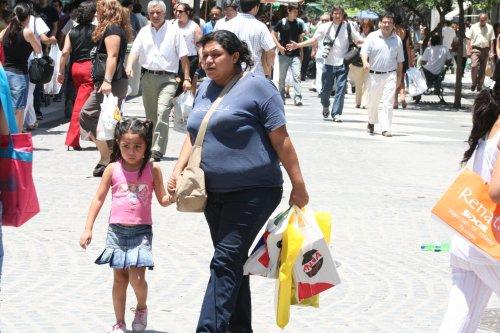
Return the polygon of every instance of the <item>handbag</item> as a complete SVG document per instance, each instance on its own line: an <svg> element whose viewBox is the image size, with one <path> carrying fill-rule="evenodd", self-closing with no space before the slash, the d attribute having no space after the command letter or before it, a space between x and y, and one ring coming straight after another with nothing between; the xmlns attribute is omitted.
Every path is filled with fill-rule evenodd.
<svg viewBox="0 0 500 333"><path fill-rule="evenodd" d="M106 66L107 57L107 53L100 52L105 38L103 36L100 41L98 45L91 50L90 55L92 66L91 76L94 83L101 83L104 81ZM112 81L120 80L125 76L123 66L119 64L122 56L120 53L117 62L117 66Z"/></svg>
<svg viewBox="0 0 500 333"><path fill-rule="evenodd" d="M28 70L29 78L30 82L34 84L45 84L51 81L54 71L54 61L51 57L47 55L43 55L42 57L36 58L36 57L31 60ZM34 32L36 36L36 24L34 24Z"/></svg>
<svg viewBox="0 0 500 333"><path fill-rule="evenodd" d="M476 173L468 169L464 169L432 209L432 217L446 224L457 232L477 248L494 260L500 260L500 207L491 200L488 193L488 184Z"/></svg>
<svg viewBox="0 0 500 333"><path fill-rule="evenodd" d="M238 80L246 74L240 75L235 75L231 81L227 84L213 103L204 118L201 124L191 151L187 165L181 173L177 181L176 192L175 190L177 210L183 212L203 212L206 205L207 197L205 186L205 179L203 170L200 167L201 162L202 146L209 120L215 110L229 90L236 84Z"/></svg>
<svg viewBox="0 0 500 333"><path fill-rule="evenodd" d="M351 64L358 67L363 67L363 64L361 58L359 49L354 43L352 39L351 32L351 24L349 23L345 23L347 24L347 28L349 44L348 52L345 54L343 62L347 67Z"/></svg>
<svg viewBox="0 0 500 333"><path fill-rule="evenodd" d="M8 125L9 131L9 135L0 135L0 201L3 205L2 224L5 226L11 226L18 227L26 222L40 211L38 200L32 176L33 145L30 133L19 133L14 116L7 78L3 69L0 69L0 99L3 111Z"/></svg>

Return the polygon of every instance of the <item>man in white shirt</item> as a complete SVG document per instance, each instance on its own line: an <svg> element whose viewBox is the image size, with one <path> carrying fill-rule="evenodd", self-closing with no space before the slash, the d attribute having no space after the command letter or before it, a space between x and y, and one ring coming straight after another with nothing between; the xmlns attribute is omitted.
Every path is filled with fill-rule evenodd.
<svg viewBox="0 0 500 333"><path fill-rule="evenodd" d="M442 45L451 51L451 47L453 40L456 36L456 34L455 30L451 27L451 23L450 21L446 21L444 26L442 29Z"/></svg>
<svg viewBox="0 0 500 333"><path fill-rule="evenodd" d="M491 25L487 23L488 19L488 15L485 12L479 15L479 22L472 25L470 29L466 32L467 42L467 51L471 56L471 75L472 83L471 90L474 91L481 91L482 89L485 77L485 71L489 55L492 58L494 54L494 46L495 34Z"/></svg>
<svg viewBox="0 0 500 333"><path fill-rule="evenodd" d="M177 89L176 74L178 70L180 58L185 80L182 83L184 92L191 88L191 77L189 71L188 50L184 39L176 25L172 25L165 22L166 8L165 3L160 0L153 0L148 3L148 11L150 23L141 29L135 39L127 61L126 74L130 77L134 75L132 68L135 62L139 61L143 69L142 85L143 101L146 117L154 123L154 130L152 150L152 158L159 162L165 153L168 140L169 122L169 116L173 106L172 99Z"/></svg>
<svg viewBox="0 0 500 333"><path fill-rule="evenodd" d="M401 82L402 70L402 64L404 60L403 46L400 38L394 33L394 14L390 13L386 13L381 18L379 25L380 29L369 34L363 44L361 51L361 56L363 63L363 67L369 71L367 82L367 99L368 121L367 130L370 134L374 134L374 124L377 123L380 115L380 120L382 135L386 137L392 137L391 129L392 123L392 113L394 98L396 87L396 82ZM379 113L378 105L382 98L382 108Z"/></svg>
<svg viewBox="0 0 500 333"><path fill-rule="evenodd" d="M251 53L254 64L252 71L255 73L270 76L275 54L275 44L271 34L266 25L255 18L259 10L260 0L240 0L240 13L234 18L228 21L224 29L233 32L238 38L246 43ZM219 28L216 24L215 31Z"/></svg>
<svg viewBox="0 0 500 333"><path fill-rule="evenodd" d="M317 41L313 46L312 55L315 59L316 69L316 77L314 83L314 90L320 95L322 88L322 74L324 69L324 65L325 59L323 58L324 48L323 41L324 37ZM323 13L320 18L320 22L318 22L318 27L323 24L331 24L330 15L329 13Z"/></svg>
<svg viewBox="0 0 500 333"><path fill-rule="evenodd" d="M445 64L451 64L453 58L447 47L441 44L441 37L438 35L433 35L430 40L431 46L426 48L421 59L421 63L423 66L424 75L425 75L428 87L431 87L438 78L444 68Z"/></svg>
<svg viewBox="0 0 500 333"><path fill-rule="evenodd" d="M331 14L333 21L329 24L324 24L320 25L311 39L300 43L291 42L288 47L291 50L301 47L311 45L318 42L318 40L323 40L324 47L323 56L325 60L324 70L322 75L323 85L321 93L321 101L323 108L323 117L328 118L329 113L330 97L334 84L336 83L335 99L332 107L331 114L334 122L342 122L341 117L343 109L349 67L344 64L344 58L349 49L349 32L353 42L356 43L363 40L357 31L351 27L350 23L343 21L344 13L343 7L334 6Z"/></svg>
<svg viewBox="0 0 500 333"><path fill-rule="evenodd" d="M227 30L226 27L230 20L231 20L237 16L238 14L237 10L239 6L239 1L237 0L224 0L222 4L223 12L224 12L224 16L223 18L218 20L215 25L213 31L219 30Z"/></svg>

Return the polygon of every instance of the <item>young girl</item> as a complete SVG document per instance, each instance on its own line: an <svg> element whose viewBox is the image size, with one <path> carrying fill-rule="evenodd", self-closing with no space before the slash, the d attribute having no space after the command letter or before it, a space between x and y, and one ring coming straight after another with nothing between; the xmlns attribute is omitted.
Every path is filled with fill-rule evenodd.
<svg viewBox="0 0 500 333"><path fill-rule="evenodd" d="M452 285L449 298L449 305L439 331L443 333L468 332L476 332L483 313L493 291L500 297L500 262L491 260L465 240L461 235L455 235L452 242L450 253L450 261L452 273ZM482 177L489 185L489 196L495 203L500 203L500 158L497 158L500 147L500 105L495 100L489 90L483 90L478 95L474 103L473 116L473 126L468 140L469 148L464 154L462 162L464 164L474 156L472 169Z"/></svg>
<svg viewBox="0 0 500 333"><path fill-rule="evenodd" d="M135 309L135 316L132 326L133 332L141 332L145 330L147 323L147 307L146 302L148 285L145 280L145 268L153 269L152 250L152 231L151 202L153 189L161 206L168 206L171 202L172 197L165 191L161 170L159 166L150 162L153 126L150 120L143 121L136 119L125 119L118 123L115 130L115 138L111 162L106 168L96 194L91 204L86 222L85 230L81 235L80 244L84 249L89 245L92 239L92 231L95 220L102 206L110 187L112 191L112 201L106 245L104 250L95 262L99 264L109 263L114 272L114 280L112 292L113 304L117 323L113 327L112 332L126 332L125 316L126 292L129 282L134 290L137 300L137 305Z"/></svg>

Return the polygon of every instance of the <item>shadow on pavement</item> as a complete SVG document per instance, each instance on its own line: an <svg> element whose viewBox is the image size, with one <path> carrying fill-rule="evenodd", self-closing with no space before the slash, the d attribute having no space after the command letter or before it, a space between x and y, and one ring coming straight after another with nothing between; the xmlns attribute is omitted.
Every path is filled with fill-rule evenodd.
<svg viewBox="0 0 500 333"><path fill-rule="evenodd" d="M493 332L500 332L500 309L498 308L493 308L491 309L486 309L483 315L479 328L485 330Z"/></svg>

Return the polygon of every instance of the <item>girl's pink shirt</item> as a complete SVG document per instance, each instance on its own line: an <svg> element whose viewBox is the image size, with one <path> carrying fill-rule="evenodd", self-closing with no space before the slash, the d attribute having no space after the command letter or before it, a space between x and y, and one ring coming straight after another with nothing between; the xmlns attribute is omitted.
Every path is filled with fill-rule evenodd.
<svg viewBox="0 0 500 333"><path fill-rule="evenodd" d="M151 203L154 186L152 168L152 163L148 162L139 178L139 171L130 172L123 169L122 162L118 161L114 165L111 181L112 194L111 211L108 223L140 225L152 225Z"/></svg>

